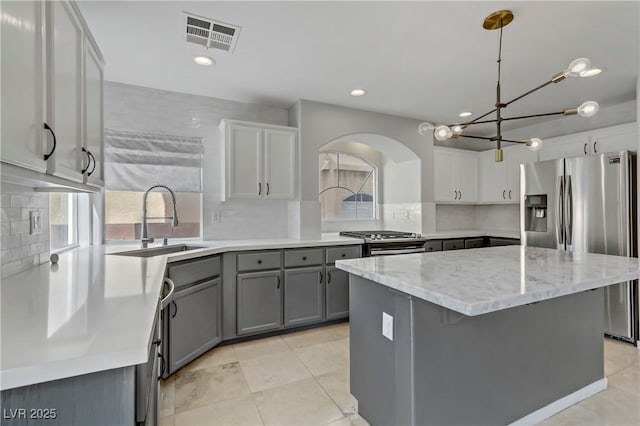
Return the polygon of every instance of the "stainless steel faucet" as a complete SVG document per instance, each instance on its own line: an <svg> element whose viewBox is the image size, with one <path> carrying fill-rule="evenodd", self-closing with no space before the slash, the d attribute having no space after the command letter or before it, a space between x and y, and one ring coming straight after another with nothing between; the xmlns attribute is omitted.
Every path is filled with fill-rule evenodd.
<svg viewBox="0 0 640 426"><path fill-rule="evenodd" d="M174 192L168 186L162 185L154 185L147 189L144 195L143 202L143 214L142 231L141 242L146 249L148 243L154 242L154 238L148 238L148 228L147 219L172 219L172 227L178 226L178 219L176 207L176 200ZM147 217L147 200L149 192L157 188L166 189L170 194L172 198L173 208L173 216L169 217ZM167 245L167 238L164 238L164 244Z"/></svg>

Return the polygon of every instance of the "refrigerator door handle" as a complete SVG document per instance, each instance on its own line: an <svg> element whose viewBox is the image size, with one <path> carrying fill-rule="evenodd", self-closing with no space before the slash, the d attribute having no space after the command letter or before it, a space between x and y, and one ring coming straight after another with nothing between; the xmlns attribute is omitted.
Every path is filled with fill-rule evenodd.
<svg viewBox="0 0 640 426"><path fill-rule="evenodd" d="M565 202L565 224L566 242L567 248L569 251L572 244L573 224L573 204L572 183L571 176L567 175L565 178L565 196L564 194Z"/></svg>
<svg viewBox="0 0 640 426"><path fill-rule="evenodd" d="M564 245L564 232L563 213L562 215L564 200L564 180L563 176L558 176L558 202L556 210L556 229L558 245Z"/></svg>

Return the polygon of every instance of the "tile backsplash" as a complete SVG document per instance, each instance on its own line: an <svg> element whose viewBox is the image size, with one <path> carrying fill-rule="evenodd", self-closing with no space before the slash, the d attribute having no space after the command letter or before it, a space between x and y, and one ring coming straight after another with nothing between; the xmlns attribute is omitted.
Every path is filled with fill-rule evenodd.
<svg viewBox="0 0 640 426"><path fill-rule="evenodd" d="M0 187L0 228L0 263L2 268L0 276L4 278L15 274L47 261L49 257L49 193L35 193L32 188L6 183L2 183ZM30 234L30 212L38 210L41 217L41 231L37 234Z"/></svg>

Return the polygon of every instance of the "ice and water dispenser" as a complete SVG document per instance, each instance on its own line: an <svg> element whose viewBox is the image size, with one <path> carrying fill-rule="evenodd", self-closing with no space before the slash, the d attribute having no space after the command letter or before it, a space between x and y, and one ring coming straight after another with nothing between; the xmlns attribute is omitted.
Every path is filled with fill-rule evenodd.
<svg viewBox="0 0 640 426"><path fill-rule="evenodd" d="M540 194L538 195L525 195L525 231L543 232L547 232L547 218L548 214L547 207L547 194Z"/></svg>

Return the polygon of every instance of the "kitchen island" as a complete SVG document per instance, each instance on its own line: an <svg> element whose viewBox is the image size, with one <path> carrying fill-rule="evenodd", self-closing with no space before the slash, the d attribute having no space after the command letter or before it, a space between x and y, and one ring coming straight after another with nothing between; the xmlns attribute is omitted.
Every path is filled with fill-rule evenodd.
<svg viewBox="0 0 640 426"><path fill-rule="evenodd" d="M357 259L336 262L337 267L350 273L350 371L351 393L358 399L359 414L374 425L461 425L534 424L577 402L605 389L603 341L604 297L602 287L623 281L637 279L640 275L638 259L528 247L508 246L459 251Z"/></svg>

